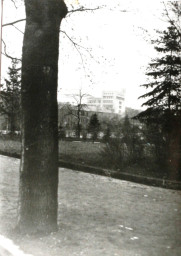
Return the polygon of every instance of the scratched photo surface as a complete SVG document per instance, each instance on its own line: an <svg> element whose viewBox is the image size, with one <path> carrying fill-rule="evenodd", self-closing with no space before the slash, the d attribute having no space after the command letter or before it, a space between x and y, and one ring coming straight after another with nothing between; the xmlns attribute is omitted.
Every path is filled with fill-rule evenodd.
<svg viewBox="0 0 181 256"><path fill-rule="evenodd" d="M38 256L81 256L162 256L180 256L181 246L181 83L181 1L131 0L0 0L0 47L1 51L0 64L0 255L5 256L25 255Z"/></svg>

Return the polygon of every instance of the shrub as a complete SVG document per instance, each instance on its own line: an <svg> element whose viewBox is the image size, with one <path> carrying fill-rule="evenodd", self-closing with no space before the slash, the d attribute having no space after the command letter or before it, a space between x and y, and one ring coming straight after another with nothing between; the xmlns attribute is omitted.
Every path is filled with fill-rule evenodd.
<svg viewBox="0 0 181 256"><path fill-rule="evenodd" d="M128 157L127 150L125 144L121 142L121 139L117 138L112 138L108 140L110 141L106 143L104 148L100 153L102 157L103 158L105 163L108 167L117 168L121 168L125 165L127 157Z"/></svg>

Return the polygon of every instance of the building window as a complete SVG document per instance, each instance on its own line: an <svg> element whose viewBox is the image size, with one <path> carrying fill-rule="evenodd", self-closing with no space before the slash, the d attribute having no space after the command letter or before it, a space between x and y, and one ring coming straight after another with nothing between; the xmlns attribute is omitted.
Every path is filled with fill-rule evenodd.
<svg viewBox="0 0 181 256"><path fill-rule="evenodd" d="M113 96L103 96L103 99L113 99Z"/></svg>
<svg viewBox="0 0 181 256"><path fill-rule="evenodd" d="M102 106L105 106L103 107L109 108L113 108L113 105L107 104Z"/></svg>
<svg viewBox="0 0 181 256"><path fill-rule="evenodd" d="M103 100L103 103L113 103L113 101L111 100Z"/></svg>

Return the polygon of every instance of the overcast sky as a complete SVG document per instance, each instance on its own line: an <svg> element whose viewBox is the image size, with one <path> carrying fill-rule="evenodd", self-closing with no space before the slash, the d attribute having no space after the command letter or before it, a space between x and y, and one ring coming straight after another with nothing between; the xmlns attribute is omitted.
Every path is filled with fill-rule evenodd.
<svg viewBox="0 0 181 256"><path fill-rule="evenodd" d="M92 94L95 96L100 96L102 90L117 90L126 89L126 106L134 108L140 108L142 102L137 99L141 94L145 93L144 89L139 86L146 81L145 70L152 57L155 57L154 47L150 44L149 40L155 36L155 30L158 29L162 30L167 24L162 16L164 5L158 0L100 0L66 0L70 10L71 4L78 9L80 5L92 8L104 5L102 8L93 12L76 12L62 21L61 28L64 32L60 34L59 74L59 94L58 98L60 99L61 93L66 91L73 92L81 88L85 92ZM7 45L7 50L12 56L21 57L22 42L23 34L13 27L3 27L3 37ZM23 1L19 1L16 9L10 0L6 0L4 4L4 23L10 22L14 20L26 17L24 13ZM3 56L2 61L2 71L4 77L9 63ZM24 22L15 25L19 30L24 31ZM68 37L69 37L80 46L75 47ZM145 30L149 31L146 34Z"/></svg>

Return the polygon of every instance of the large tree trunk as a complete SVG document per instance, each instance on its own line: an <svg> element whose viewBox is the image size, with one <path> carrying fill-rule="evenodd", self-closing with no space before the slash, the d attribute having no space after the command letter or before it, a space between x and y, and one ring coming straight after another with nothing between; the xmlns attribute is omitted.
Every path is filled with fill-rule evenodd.
<svg viewBox="0 0 181 256"><path fill-rule="evenodd" d="M58 166L58 117L57 94L58 61L59 43L59 29L61 20L65 17L67 10L66 6L62 0L25 0L26 16L26 25L23 45L22 68L22 91L21 95L22 105L22 152L20 168L20 191L19 216L18 227L21 232L31 233L42 232L51 232L57 228L57 212Z"/></svg>

